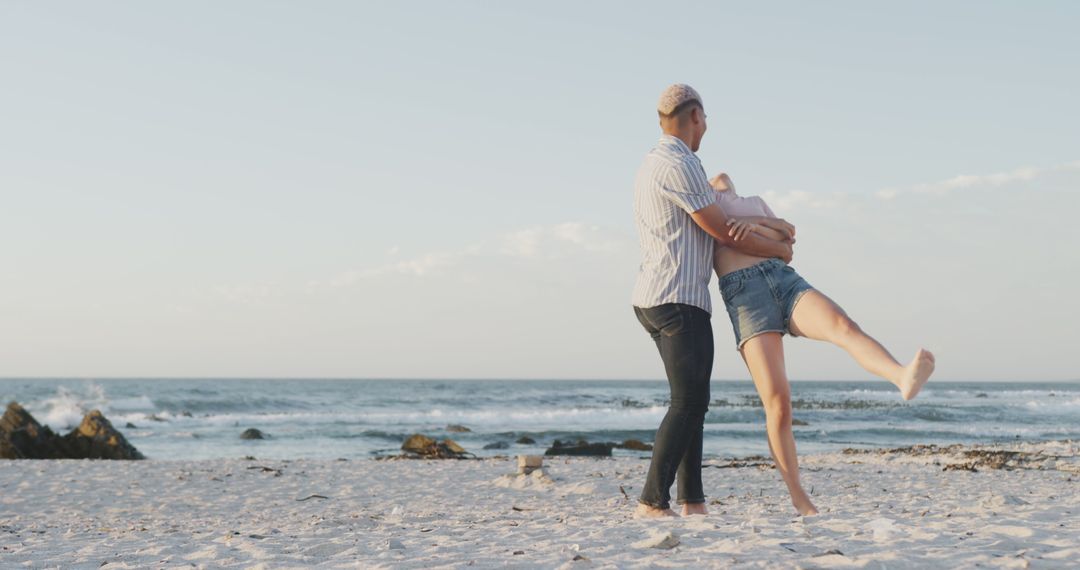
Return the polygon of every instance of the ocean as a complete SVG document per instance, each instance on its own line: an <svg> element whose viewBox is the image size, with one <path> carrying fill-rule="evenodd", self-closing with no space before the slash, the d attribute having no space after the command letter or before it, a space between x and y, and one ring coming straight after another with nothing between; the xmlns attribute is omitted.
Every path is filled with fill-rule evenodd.
<svg viewBox="0 0 1080 570"><path fill-rule="evenodd" d="M669 400L665 381L412 380L138 379L0 379L0 404L18 400L42 423L62 434L77 425L85 412L97 408L150 460L257 457L261 459L338 458L367 458L398 453L401 443L413 433L439 438L450 437L475 455L541 454L555 440L621 441L632 438L651 443ZM930 382L913 402L904 402L887 382L792 382L793 417L808 424L794 428L799 453L926 444L979 443L1080 438L1080 383L994 382ZM763 413L751 382L714 379L703 448L707 457L768 456ZM269 436L263 440L242 440L239 436L246 428L257 428ZM457 424L472 430L464 433L448 432L446 427ZM535 444L515 444L523 435L536 440ZM619 455L649 455L645 452L614 450ZM483 449L501 442L508 446L501 449Z"/></svg>

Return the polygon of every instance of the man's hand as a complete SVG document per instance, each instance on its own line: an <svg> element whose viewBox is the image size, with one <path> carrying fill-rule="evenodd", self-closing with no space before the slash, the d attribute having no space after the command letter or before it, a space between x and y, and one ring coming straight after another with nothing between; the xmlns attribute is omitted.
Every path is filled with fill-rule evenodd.
<svg viewBox="0 0 1080 570"><path fill-rule="evenodd" d="M793 241L795 237L795 226L783 219L777 218L768 218L766 217L761 219L758 223L775 230L785 235L785 239L791 240Z"/></svg>
<svg viewBox="0 0 1080 570"><path fill-rule="evenodd" d="M776 257L790 261L792 254L792 248L790 244L749 233L741 240L737 242L729 235L728 216L718 204L714 203L690 214L695 223L720 243L726 246L731 246L735 249L744 253L761 257Z"/></svg>
<svg viewBox="0 0 1080 570"><path fill-rule="evenodd" d="M790 264L793 259L793 245L790 243L785 243L784 246L786 246L786 253L779 254L779 258L783 260L786 264Z"/></svg>
<svg viewBox="0 0 1080 570"><path fill-rule="evenodd" d="M729 218L727 224L729 227L728 235L732 237L736 241L741 241L751 233L759 233L762 228L753 218Z"/></svg>

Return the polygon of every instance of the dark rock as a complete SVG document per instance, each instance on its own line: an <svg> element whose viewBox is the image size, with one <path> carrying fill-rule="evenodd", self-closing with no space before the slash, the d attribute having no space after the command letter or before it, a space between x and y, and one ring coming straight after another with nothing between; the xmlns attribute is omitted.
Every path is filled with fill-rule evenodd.
<svg viewBox="0 0 1080 570"><path fill-rule="evenodd" d="M79 427L63 438L69 453L72 457L95 459L118 459L129 460L146 458L124 438L98 410L93 410L83 418Z"/></svg>
<svg viewBox="0 0 1080 570"><path fill-rule="evenodd" d="M155 414L151 414L147 419L157 422L166 422L169 421L163 418L162 418Z"/></svg>
<svg viewBox="0 0 1080 570"><path fill-rule="evenodd" d="M259 430L254 428L249 428L243 432L240 436L241 439L248 440L258 440L265 439L265 434Z"/></svg>
<svg viewBox="0 0 1080 570"><path fill-rule="evenodd" d="M523 436L516 441L517 444L529 445L534 444L537 442L529 436Z"/></svg>
<svg viewBox="0 0 1080 570"><path fill-rule="evenodd" d="M574 445L566 445L556 439L552 447L545 451L545 455L598 456L611 456L613 447L616 445L611 442L599 443L601 442L589 443L584 440L580 440Z"/></svg>
<svg viewBox="0 0 1080 570"><path fill-rule="evenodd" d="M0 458L9 459L50 459L66 457L59 436L46 426L41 426L22 406L15 402L11 402L0 420Z"/></svg>
<svg viewBox="0 0 1080 570"><path fill-rule="evenodd" d="M451 432L460 433L469 432L473 431L471 429L462 425L452 424L445 427L446 431Z"/></svg>
<svg viewBox="0 0 1080 570"><path fill-rule="evenodd" d="M433 439L420 434L415 434L411 436L402 444L401 449L405 451L420 454L422 455L426 453L433 447L437 445L437 441Z"/></svg>
<svg viewBox="0 0 1080 570"><path fill-rule="evenodd" d="M192 413L189 411L183 411L181 415L184 417L193 417Z"/></svg>
<svg viewBox="0 0 1080 570"><path fill-rule="evenodd" d="M0 458L21 459L144 459L143 455L124 438L98 410L93 410L84 417L79 427L63 437L59 436L49 428L41 425L19 404L12 402L0 420Z"/></svg>
<svg viewBox="0 0 1080 570"><path fill-rule="evenodd" d="M975 397L978 398L988 398L988 395L989 394L980 392L981 393L977 393Z"/></svg>
<svg viewBox="0 0 1080 570"><path fill-rule="evenodd" d="M467 453L465 449L451 439L445 439L439 444L453 453L458 454L463 454Z"/></svg>
<svg viewBox="0 0 1080 570"><path fill-rule="evenodd" d="M486 450L489 449L505 449L509 448L509 443L499 441L501 442L496 442L487 444L482 447Z"/></svg>
<svg viewBox="0 0 1080 570"><path fill-rule="evenodd" d="M125 426L125 428L130 429L137 429L137 426L135 425L131 422L127 422Z"/></svg>
<svg viewBox="0 0 1080 570"><path fill-rule="evenodd" d="M810 425L806 422L802 420L796 419L792 419L792 425L795 426L807 426Z"/></svg>
<svg viewBox="0 0 1080 570"><path fill-rule="evenodd" d="M472 455L454 441L449 439L445 439L441 442L420 434L414 434L407 439L402 445L401 449L415 457L434 459L447 459L451 458L458 459L463 458L468 455ZM411 457L407 455L404 457Z"/></svg>
<svg viewBox="0 0 1080 570"><path fill-rule="evenodd" d="M627 439L620 444L615 446L624 449L643 451L652 451L654 446L635 439Z"/></svg>

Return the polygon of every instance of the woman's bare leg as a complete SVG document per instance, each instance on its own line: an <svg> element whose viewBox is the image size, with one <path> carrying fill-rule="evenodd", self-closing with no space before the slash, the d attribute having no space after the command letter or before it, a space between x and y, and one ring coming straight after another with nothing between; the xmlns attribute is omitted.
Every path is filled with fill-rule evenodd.
<svg viewBox="0 0 1080 570"><path fill-rule="evenodd" d="M819 513L801 486L795 442L792 432L792 422L790 388L786 375L782 339L780 333L765 333L752 338L745 343L741 351L766 412L768 441L775 464L790 492L793 504L801 515L813 515Z"/></svg>
<svg viewBox="0 0 1080 570"><path fill-rule="evenodd" d="M829 342L844 349L867 371L889 381L898 387L904 400L909 400L916 396L934 370L935 364L933 354L921 348L907 366L902 365L879 343L867 334L835 303L819 291L811 290L803 295L794 308L789 327L792 333L796 335Z"/></svg>

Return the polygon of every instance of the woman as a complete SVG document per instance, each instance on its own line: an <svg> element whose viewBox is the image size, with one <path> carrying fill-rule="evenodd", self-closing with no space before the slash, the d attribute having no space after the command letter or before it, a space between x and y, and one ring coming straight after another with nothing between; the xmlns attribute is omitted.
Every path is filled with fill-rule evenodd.
<svg viewBox="0 0 1080 570"><path fill-rule="evenodd" d="M793 504L801 515L812 515L818 512L800 483L795 445L791 425L790 387L785 370L782 336L786 333L830 342L844 349L866 370L893 383L905 401L914 398L934 370L935 362L931 352L920 349L910 363L901 366L881 344L868 335L834 302L811 286L783 261L748 255L716 243L714 266L720 281L720 288L734 331L738 348L747 366L766 412L769 447L777 467L790 492ZM737 241L751 232L777 240L794 240L795 228L784 220L778 219L760 197L739 197L726 173L709 180L718 194L718 202L729 216L730 233Z"/></svg>

